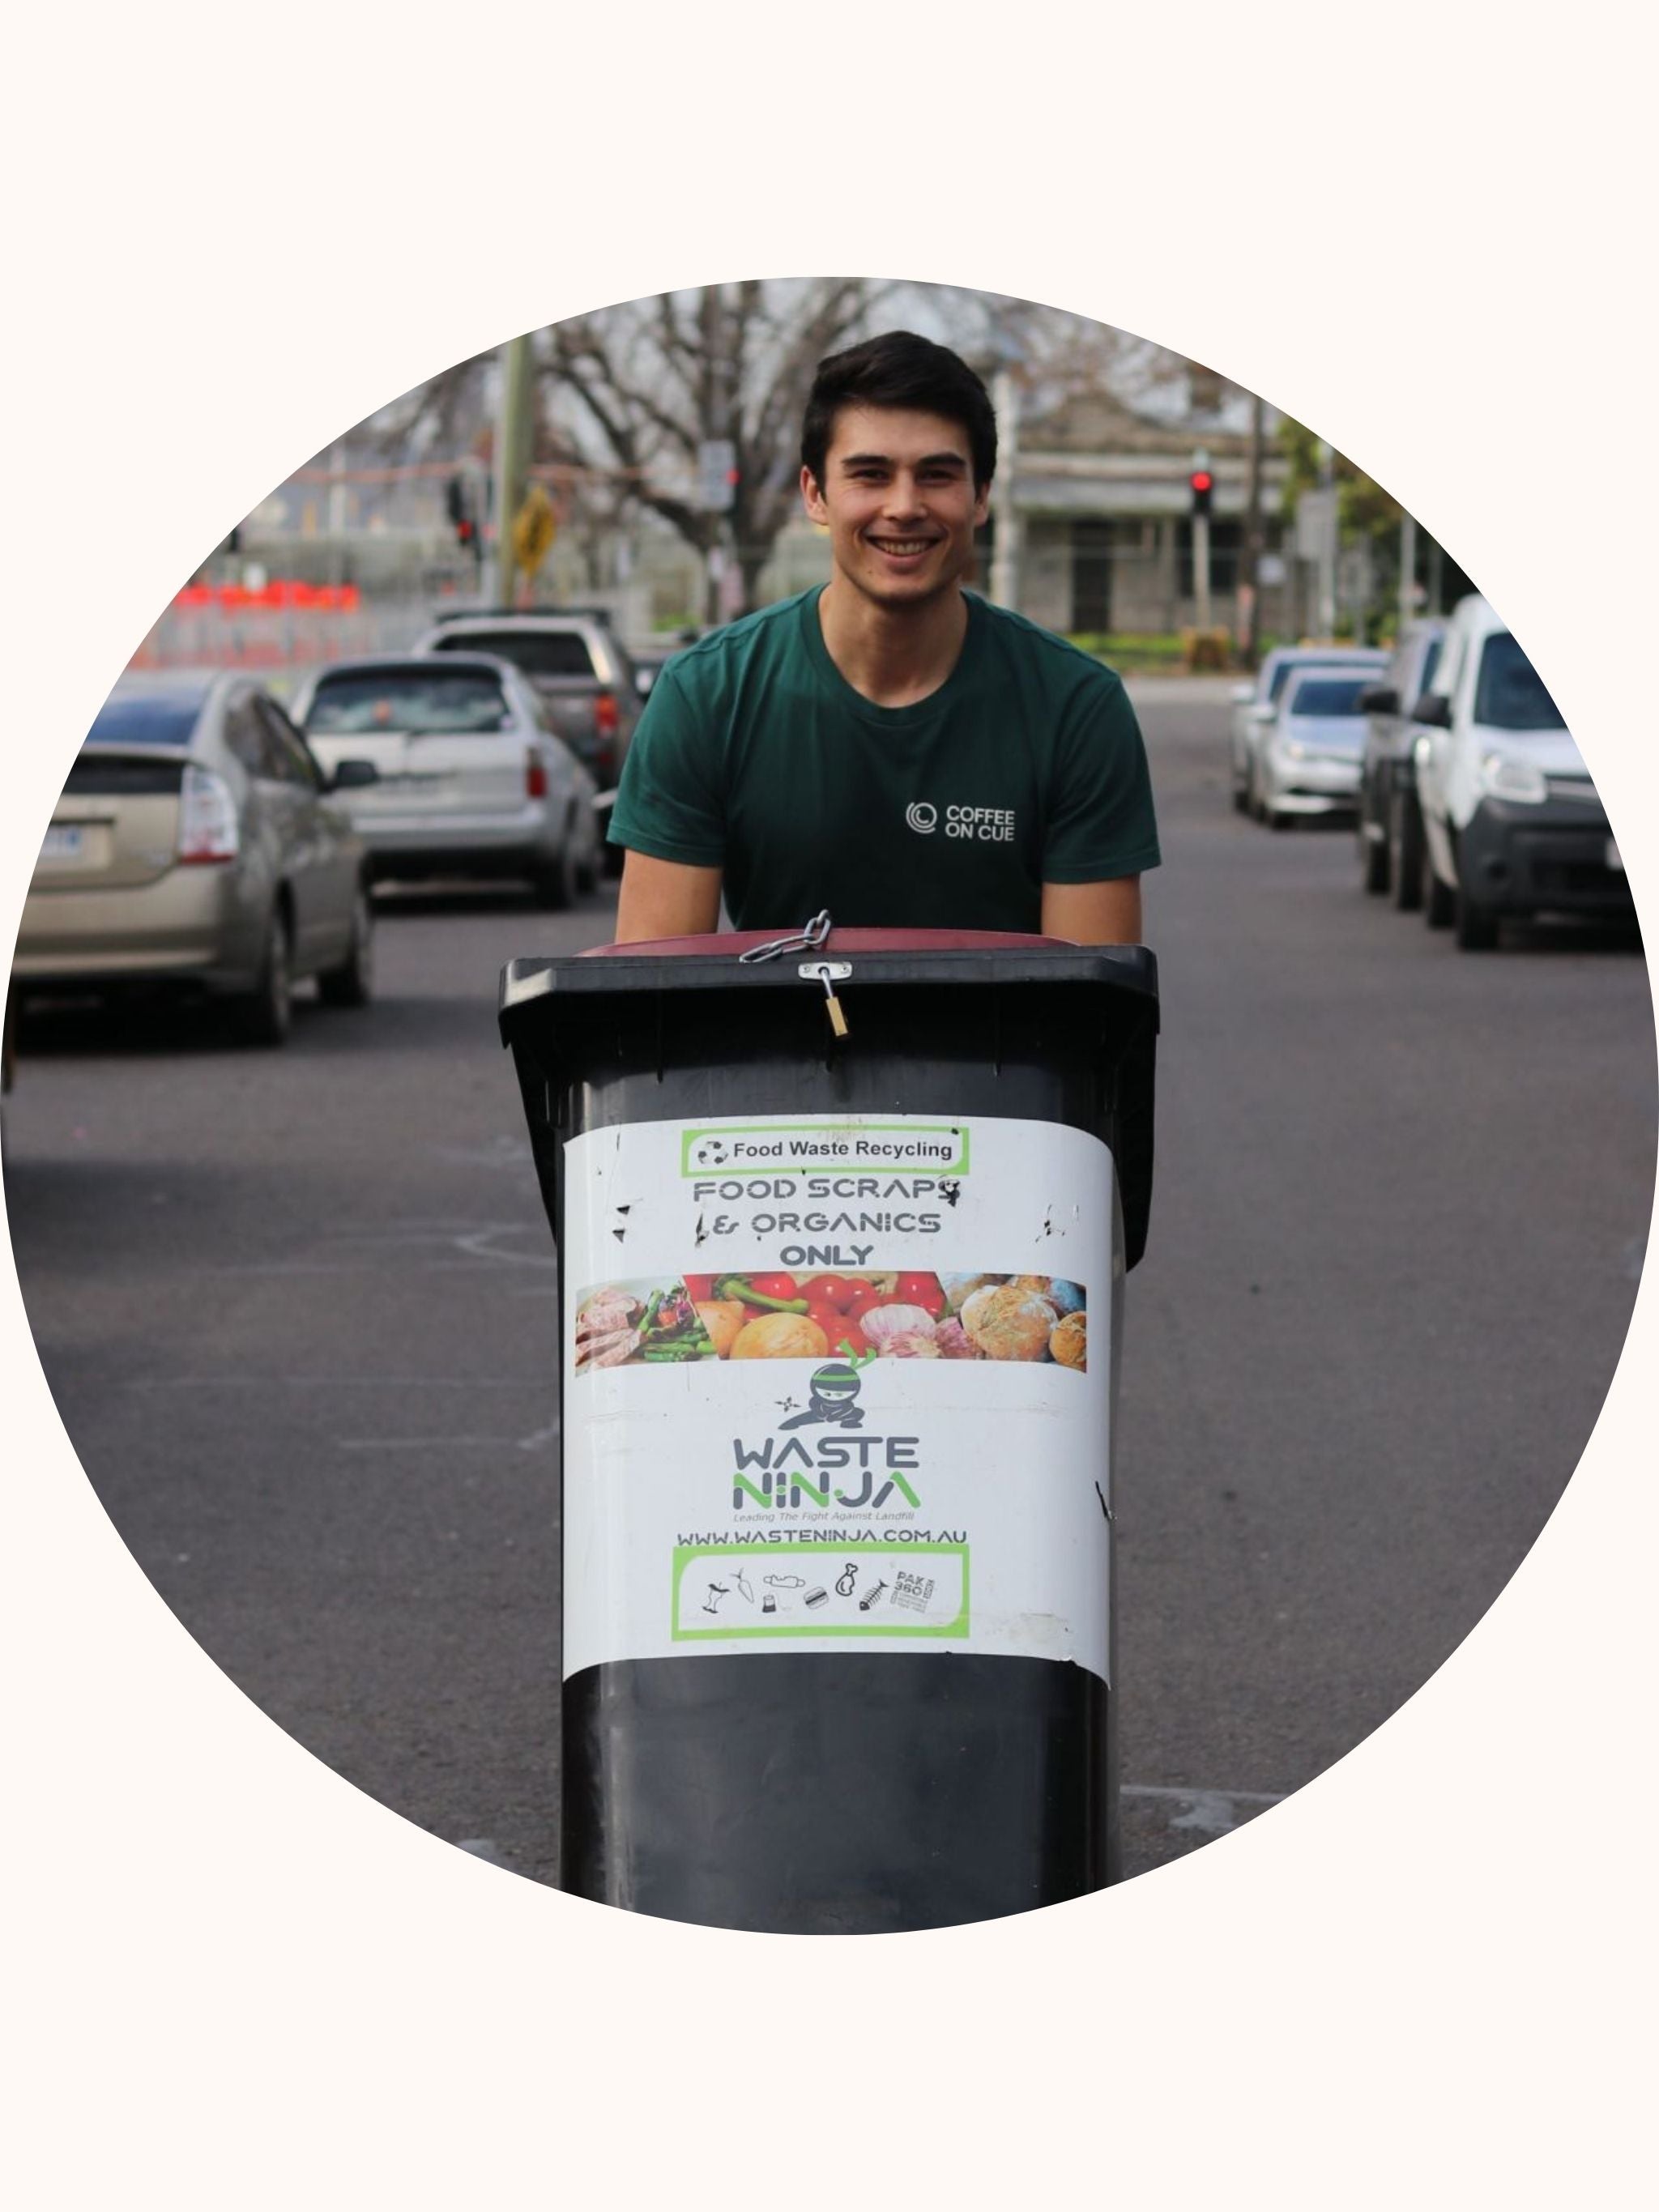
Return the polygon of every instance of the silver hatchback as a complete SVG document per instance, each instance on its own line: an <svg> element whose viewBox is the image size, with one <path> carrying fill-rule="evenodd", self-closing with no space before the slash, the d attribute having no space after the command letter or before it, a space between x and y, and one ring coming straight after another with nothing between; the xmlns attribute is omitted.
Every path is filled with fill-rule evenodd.
<svg viewBox="0 0 1659 2212"><path fill-rule="evenodd" d="M388 657L337 663L312 676L295 697L295 712L313 749L325 766L350 758L373 763L376 777L352 794L352 818L368 846L376 879L493 876L527 879L544 906L562 907L596 884L602 853L592 776L556 735L545 707L518 670L491 656L454 653L436 657Z"/></svg>
<svg viewBox="0 0 1659 2212"><path fill-rule="evenodd" d="M373 945L366 850L334 793L373 772L360 762L334 779L325 774L277 702L249 677L234 672L173 672L123 678L99 713L52 811L25 904L13 964L14 987L24 994L163 984L188 987L228 1000L250 1040L276 1044L289 1032L292 983L314 975L325 1001L360 1006L371 994Z"/></svg>

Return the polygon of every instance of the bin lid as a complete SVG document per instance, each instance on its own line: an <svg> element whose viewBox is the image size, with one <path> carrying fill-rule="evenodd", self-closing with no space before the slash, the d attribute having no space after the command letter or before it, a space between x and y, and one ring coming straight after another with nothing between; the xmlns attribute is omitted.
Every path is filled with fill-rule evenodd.
<svg viewBox="0 0 1659 2212"><path fill-rule="evenodd" d="M550 996L582 997L666 990L802 988L801 964L825 957L853 962L858 984L974 986L1030 981L1107 984L1156 1004L1158 994L1156 957L1144 945L1087 946L1049 937L998 932L850 928L833 931L815 950L792 949L768 960L744 963L743 953L780 941L775 931L726 933L596 947L579 955L526 957L509 961L501 972L498 1013L505 1038L518 1012Z"/></svg>

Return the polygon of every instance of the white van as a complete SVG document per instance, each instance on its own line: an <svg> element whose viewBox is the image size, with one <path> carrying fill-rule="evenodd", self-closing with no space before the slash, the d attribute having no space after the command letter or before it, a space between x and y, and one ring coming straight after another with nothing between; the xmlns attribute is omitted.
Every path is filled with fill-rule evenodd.
<svg viewBox="0 0 1659 2212"><path fill-rule="evenodd" d="M1492 947L1501 919L1556 911L1632 921L1633 906L1617 845L1584 762L1549 694L1515 638L1484 597L1471 594L1453 611L1431 690L1415 708L1413 749L1424 834L1422 903L1431 928L1455 925L1458 945L1471 951Z"/></svg>

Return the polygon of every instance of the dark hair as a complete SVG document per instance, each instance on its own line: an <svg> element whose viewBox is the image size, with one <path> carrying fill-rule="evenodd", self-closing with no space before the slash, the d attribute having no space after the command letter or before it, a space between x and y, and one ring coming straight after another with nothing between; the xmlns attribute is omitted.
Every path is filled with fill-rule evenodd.
<svg viewBox="0 0 1659 2212"><path fill-rule="evenodd" d="M820 361L803 417L800 459L815 482L822 488L836 415L844 406L902 409L933 414L959 424L968 434L976 491L990 483L994 472L997 441L994 410L982 380L957 353L912 332L899 331L879 335Z"/></svg>

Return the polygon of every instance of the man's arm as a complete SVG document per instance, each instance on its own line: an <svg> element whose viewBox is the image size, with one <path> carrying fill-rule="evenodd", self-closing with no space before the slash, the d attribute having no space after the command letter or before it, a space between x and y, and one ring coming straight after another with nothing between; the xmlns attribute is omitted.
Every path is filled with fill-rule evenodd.
<svg viewBox="0 0 1659 2212"><path fill-rule="evenodd" d="M700 867L663 860L630 848L627 853L620 889L615 942L622 944L713 933L718 927L722 878L720 867Z"/></svg>
<svg viewBox="0 0 1659 2212"><path fill-rule="evenodd" d="M1138 945L1143 942L1140 878L1137 875L1111 880L1085 883L1044 883L1042 892L1041 927L1043 934L1084 945Z"/></svg>

